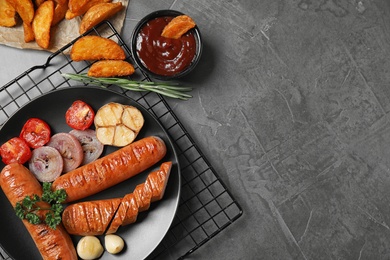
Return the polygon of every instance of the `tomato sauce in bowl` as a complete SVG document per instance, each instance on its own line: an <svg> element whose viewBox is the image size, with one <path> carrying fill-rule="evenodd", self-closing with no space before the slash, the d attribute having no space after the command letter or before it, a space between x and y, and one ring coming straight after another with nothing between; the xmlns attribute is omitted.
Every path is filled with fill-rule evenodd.
<svg viewBox="0 0 390 260"><path fill-rule="evenodd" d="M133 57L138 66L145 72L155 78L166 80L183 76L192 70L199 60L202 48L200 34L197 27L190 30L178 39L168 38L161 36L163 29L173 18L182 13L172 10L164 10L154 12L142 19L133 32L132 43L132 51Z"/></svg>

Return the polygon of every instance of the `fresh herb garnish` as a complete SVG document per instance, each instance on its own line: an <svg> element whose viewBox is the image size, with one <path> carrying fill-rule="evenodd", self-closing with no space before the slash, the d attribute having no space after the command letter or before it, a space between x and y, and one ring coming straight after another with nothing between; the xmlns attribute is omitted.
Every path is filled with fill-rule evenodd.
<svg viewBox="0 0 390 260"><path fill-rule="evenodd" d="M56 228L61 222L61 214L64 208L61 203L65 201L67 196L64 189L57 190L53 192L51 189L51 183L45 182L43 185L43 193L41 198L35 194L31 196L27 196L21 201L16 203L15 208L16 214L21 220L25 219L32 224L39 224L44 222L53 229L57 229ZM41 208L37 203L40 202L46 202L50 204L50 207L46 208ZM37 213L42 210L47 211L43 221Z"/></svg>
<svg viewBox="0 0 390 260"><path fill-rule="evenodd" d="M187 100L193 96L185 93L190 91L193 89L190 87L184 87L172 82L166 83L160 82L160 83L144 81L133 81L128 79L122 78L103 78L89 77L86 73L80 74L65 73L61 75L68 79L79 81L85 83L92 84L100 86L105 87L104 85L116 85L124 89L128 90L141 92L145 91L149 91L161 94L168 97L175 98L183 100Z"/></svg>

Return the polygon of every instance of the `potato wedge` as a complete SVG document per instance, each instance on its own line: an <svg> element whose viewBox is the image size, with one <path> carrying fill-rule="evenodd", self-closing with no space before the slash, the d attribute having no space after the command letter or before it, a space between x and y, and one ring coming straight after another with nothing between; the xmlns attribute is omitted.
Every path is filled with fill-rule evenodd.
<svg viewBox="0 0 390 260"><path fill-rule="evenodd" d="M69 9L66 14L65 18L68 20L72 19L76 17L84 14L93 6L100 3L109 3L113 1L111 0L91 0L87 1L83 0L69 0L69 4L68 5Z"/></svg>
<svg viewBox="0 0 390 260"><path fill-rule="evenodd" d="M68 20L70 20L80 15L78 14L73 12L68 9L65 15L65 19Z"/></svg>
<svg viewBox="0 0 390 260"><path fill-rule="evenodd" d="M165 26L161 35L162 36L167 38L171 38L178 39L189 30L195 27L196 25L192 18L186 15L181 15L174 18Z"/></svg>
<svg viewBox="0 0 390 260"><path fill-rule="evenodd" d="M34 3L36 7L39 7L42 3L46 1L47 0L35 0Z"/></svg>
<svg viewBox="0 0 390 260"><path fill-rule="evenodd" d="M23 22L24 41L27 42L25 43L31 42L35 40L35 35L33 31L32 24L30 23Z"/></svg>
<svg viewBox="0 0 390 260"><path fill-rule="evenodd" d="M122 60L102 60L94 63L90 68L88 72L88 76L93 77L113 77L128 76L134 73L135 70L132 64Z"/></svg>
<svg viewBox="0 0 390 260"><path fill-rule="evenodd" d="M48 49L50 42L50 36L51 26L54 15L54 2L52 1L44 1L37 9L32 24L32 28L35 36L35 40L40 47L46 49Z"/></svg>
<svg viewBox="0 0 390 260"><path fill-rule="evenodd" d="M132 106L111 102L101 107L96 113L94 121L95 126L96 130L96 135L100 142L107 145L111 145L120 147L125 146L133 142L142 128L144 124L144 118L141 112L138 108Z"/></svg>
<svg viewBox="0 0 390 260"><path fill-rule="evenodd" d="M93 6L85 13L82 19L80 24L79 33L82 34L84 33L98 24L103 21L113 16L121 10L122 10L123 6L121 2L118 2L114 3L100 3Z"/></svg>
<svg viewBox="0 0 390 260"><path fill-rule="evenodd" d="M16 25L16 11L14 7L5 0L0 0L0 26L8 27L12 27Z"/></svg>
<svg viewBox="0 0 390 260"><path fill-rule="evenodd" d="M67 5L68 7L69 0L54 0L55 3L61 5Z"/></svg>
<svg viewBox="0 0 390 260"><path fill-rule="evenodd" d="M30 0L7 0L8 3L14 7L16 11L24 22L30 24L32 21L34 17L34 13L35 13L33 2Z"/></svg>
<svg viewBox="0 0 390 260"><path fill-rule="evenodd" d="M124 60L126 57L124 50L120 46L120 45L111 39L105 38L98 36L93 35L89 35L80 38L74 43L70 52L70 56L73 61L92 60Z"/></svg>
<svg viewBox="0 0 390 260"><path fill-rule="evenodd" d="M34 40L31 25L35 13L34 6L33 2L30 0L7 0L7 1L16 11L19 15L23 21L24 37L25 42L29 42L33 40Z"/></svg>
<svg viewBox="0 0 390 260"><path fill-rule="evenodd" d="M89 2L91 1L89 0L69 0L69 2L68 6L70 11L75 12L76 12L82 8Z"/></svg>
<svg viewBox="0 0 390 260"><path fill-rule="evenodd" d="M64 19L67 11L68 11L68 0L56 0L56 2L54 12L54 16L52 22L52 26L54 26Z"/></svg>

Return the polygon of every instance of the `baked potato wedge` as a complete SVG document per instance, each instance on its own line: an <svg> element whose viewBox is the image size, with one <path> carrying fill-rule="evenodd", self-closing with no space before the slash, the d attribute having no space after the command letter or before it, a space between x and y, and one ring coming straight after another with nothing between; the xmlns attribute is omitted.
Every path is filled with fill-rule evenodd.
<svg viewBox="0 0 390 260"><path fill-rule="evenodd" d="M34 18L32 22L32 27L34 34L36 43L42 48L47 49L48 49L50 42L50 36L51 26L54 15L54 2L52 1L45 1L36 10Z"/></svg>
<svg viewBox="0 0 390 260"><path fill-rule="evenodd" d="M42 3L46 1L47 0L34 0L35 7L39 7Z"/></svg>
<svg viewBox="0 0 390 260"><path fill-rule="evenodd" d="M94 122L96 130L96 135L99 141L104 144L116 146L121 147L125 146L133 142L138 134L142 128L144 124L144 118L141 112L138 108L131 106L112 102L103 106L96 112Z"/></svg>
<svg viewBox="0 0 390 260"><path fill-rule="evenodd" d="M92 0L69 0L69 2L68 7L70 11L75 12L79 11L82 8L89 2Z"/></svg>
<svg viewBox="0 0 390 260"><path fill-rule="evenodd" d="M165 26L161 35L162 36L168 38L178 39L189 30L195 27L196 25L192 18L186 15L179 15L174 18Z"/></svg>
<svg viewBox="0 0 390 260"><path fill-rule="evenodd" d="M122 10L123 6L121 2L118 2L114 3L100 3L95 5L88 9L88 10L84 15L81 21L79 29L79 33L82 34L84 33L98 24L104 20L105 20L111 17L117 13L121 10Z"/></svg>
<svg viewBox="0 0 390 260"><path fill-rule="evenodd" d="M100 3L109 3L113 1L111 0L69 0L68 8L69 7L65 17L68 21L78 16L85 14L89 8L90 9L93 6Z"/></svg>
<svg viewBox="0 0 390 260"><path fill-rule="evenodd" d="M114 41L110 39L97 36L93 35L89 35L80 38L74 43L70 52L70 56L73 61L92 60L125 60L126 56L124 51L119 44Z"/></svg>
<svg viewBox="0 0 390 260"><path fill-rule="evenodd" d="M24 40L26 43L31 42L35 40L35 35L33 31L32 24L30 23L23 22L23 26Z"/></svg>
<svg viewBox="0 0 390 260"><path fill-rule="evenodd" d="M34 6L33 2L30 0L7 0L7 1L16 11L19 15L23 21L24 34L24 38L25 42L29 42L33 40L34 40L34 38L32 34L31 35L32 31L31 24L35 13Z"/></svg>
<svg viewBox="0 0 390 260"><path fill-rule="evenodd" d="M93 77L113 77L128 76L134 73L135 70L132 64L128 63L127 61L119 60L102 60L96 62L90 67L88 72L88 76Z"/></svg>
<svg viewBox="0 0 390 260"><path fill-rule="evenodd" d="M52 26L54 26L64 19L67 11L68 11L68 0L56 0L54 11L54 16L52 22Z"/></svg>
<svg viewBox="0 0 390 260"><path fill-rule="evenodd" d="M69 0L54 0L56 4L63 5L67 5L68 7Z"/></svg>
<svg viewBox="0 0 390 260"><path fill-rule="evenodd" d="M30 24L32 21L34 17L35 12L33 2L30 0L7 0L8 3L15 8L16 11L24 22Z"/></svg>
<svg viewBox="0 0 390 260"><path fill-rule="evenodd" d="M16 12L15 8L11 4L6 1L8 0L0 0L0 26L8 27L12 27L16 25Z"/></svg>

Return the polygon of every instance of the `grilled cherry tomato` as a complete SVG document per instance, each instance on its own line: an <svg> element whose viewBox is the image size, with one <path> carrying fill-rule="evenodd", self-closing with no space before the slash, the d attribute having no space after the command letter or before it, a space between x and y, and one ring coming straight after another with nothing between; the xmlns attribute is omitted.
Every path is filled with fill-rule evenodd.
<svg viewBox="0 0 390 260"><path fill-rule="evenodd" d="M9 140L3 144L0 148L0 154L2 158L2 160L5 164L16 163L24 164L25 163L30 159L32 154L30 148L24 139L23 139L19 137L14 137Z"/></svg>
<svg viewBox="0 0 390 260"><path fill-rule="evenodd" d="M79 130L84 130L90 127L92 124L94 120L95 113L91 106L81 100L77 100L73 102L73 103L69 108L66 113L65 117L66 121L67 124L74 129Z"/></svg>
<svg viewBox="0 0 390 260"><path fill-rule="evenodd" d="M19 137L25 140L28 145L32 148L37 148L42 146L49 142L51 134L51 130L48 124L44 121L38 118L31 118L27 120L22 129Z"/></svg>

